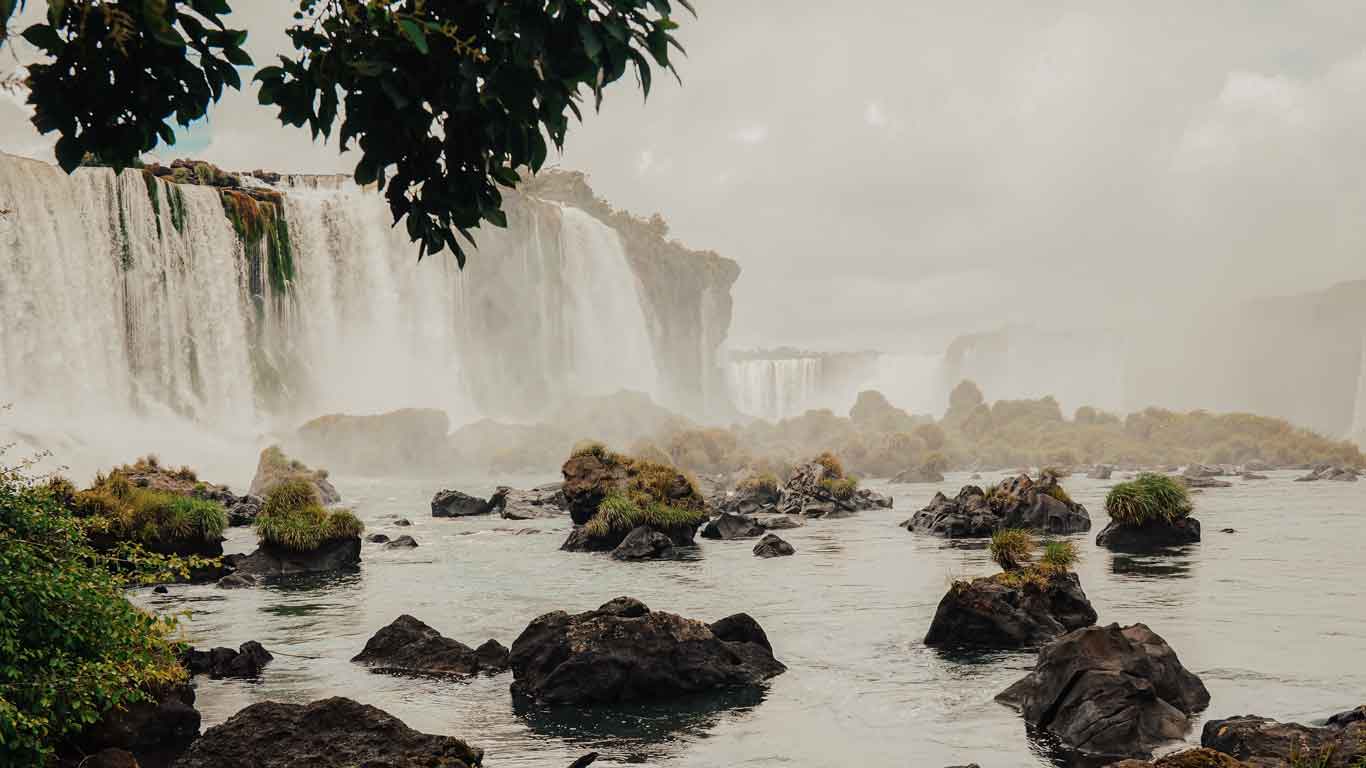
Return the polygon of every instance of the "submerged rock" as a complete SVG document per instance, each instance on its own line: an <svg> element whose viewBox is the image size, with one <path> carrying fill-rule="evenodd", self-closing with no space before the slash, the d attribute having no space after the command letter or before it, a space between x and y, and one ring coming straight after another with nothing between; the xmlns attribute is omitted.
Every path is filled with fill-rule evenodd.
<svg viewBox="0 0 1366 768"><path fill-rule="evenodd" d="M382 544L390 541L390 537L382 533L372 533L366 537L366 541L373 543L378 543Z"/></svg>
<svg viewBox="0 0 1366 768"><path fill-rule="evenodd" d="M1219 480L1212 476L1200 475L1202 476L1182 476L1177 479L1189 489L1223 488L1232 487L1233 483L1223 480Z"/></svg>
<svg viewBox="0 0 1366 768"><path fill-rule="evenodd" d="M201 714L194 708L195 696L194 688L188 684L167 686L147 701L128 702L121 707L106 711L98 721L80 733L70 744L77 753L89 754L111 749L121 750L131 754L140 765L168 765L190 745L200 734Z"/></svg>
<svg viewBox="0 0 1366 768"><path fill-rule="evenodd" d="M176 768L353 768L357 766L408 768L439 766L446 768L475 768L482 763L483 751L455 737L419 733L380 709L337 696L305 705L264 702L246 707L221 724L205 732L176 764Z"/></svg>
<svg viewBox="0 0 1366 768"><path fill-rule="evenodd" d="M1185 517L1172 522L1161 520L1152 520L1141 525L1123 524L1112 521L1097 535L1096 544L1113 551L1139 553L1196 543L1201 540L1201 523L1193 517Z"/></svg>
<svg viewBox="0 0 1366 768"><path fill-rule="evenodd" d="M394 525L398 527L409 527L413 524L408 519L404 518L399 518L394 521Z"/></svg>
<svg viewBox="0 0 1366 768"><path fill-rule="evenodd" d="M1009 649L1039 646L1074 630L1095 624L1097 614L1082 589L1075 573L1018 571L964 581L955 581L941 601L924 641L926 645Z"/></svg>
<svg viewBox="0 0 1366 768"><path fill-rule="evenodd" d="M506 486L499 486L489 501L490 511L506 519L523 520L547 517L563 517L567 512L566 502L562 489L562 483L554 483L527 490L514 489Z"/></svg>
<svg viewBox="0 0 1366 768"><path fill-rule="evenodd" d="M223 558L224 564L235 569L235 575L246 574L261 578L269 578L309 573L325 572L352 569L358 566L360 561L361 541L359 535L323 541L316 549L308 551L296 551L271 543L263 543L251 555L228 555Z"/></svg>
<svg viewBox="0 0 1366 768"><path fill-rule="evenodd" d="M256 641L248 641L235 650L225 647L217 647L207 651L189 649L181 657L182 664L191 675L206 674L213 680L227 677L240 678L257 678L266 664L273 660L273 656Z"/></svg>
<svg viewBox="0 0 1366 768"><path fill-rule="evenodd" d="M251 573L231 573L219 579L216 584L219 588L226 589L244 588L257 586L257 579Z"/></svg>
<svg viewBox="0 0 1366 768"><path fill-rule="evenodd" d="M701 532L701 536L708 539L727 540L758 537L763 535L765 531L764 527L751 518L737 514L723 513L718 517L713 519L704 526Z"/></svg>
<svg viewBox="0 0 1366 768"><path fill-rule="evenodd" d="M905 470L890 478L891 483L936 483L943 482L945 478L942 473L932 467L922 465Z"/></svg>
<svg viewBox="0 0 1366 768"><path fill-rule="evenodd" d="M442 635L433 628L405 613L377 632L351 661L368 665L377 671L437 675L465 675L500 672L508 668L508 650L492 639L475 649Z"/></svg>
<svg viewBox="0 0 1366 768"><path fill-rule="evenodd" d="M1259 474L1247 471L1240 475L1240 479L1247 481L1264 480L1269 479L1267 475Z"/></svg>
<svg viewBox="0 0 1366 768"><path fill-rule="evenodd" d="M404 535L384 544L384 549L409 549L419 547L418 542L412 536Z"/></svg>
<svg viewBox="0 0 1366 768"><path fill-rule="evenodd" d="M1052 733L1065 747L1085 753L1118 757L1148 757L1154 748L1183 738L1190 726L1189 716L1207 707L1210 695L1199 678L1183 667L1173 650L1143 623L1121 628L1116 623L1105 627L1091 627L1069 632L1041 649L1034 671L998 695L996 700L1020 710L1028 725Z"/></svg>
<svg viewBox="0 0 1366 768"><path fill-rule="evenodd" d="M652 610L634 598L620 597L592 611L571 615L559 610L536 618L513 644L510 660L514 675L513 694L544 703L610 704L622 702L671 698L711 690L756 686L787 669L774 658L766 636L753 619L741 613L712 624Z"/></svg>
<svg viewBox="0 0 1366 768"><path fill-rule="evenodd" d="M1065 534L1086 531L1092 526L1086 507L1071 500L1057 483L1056 477L1047 474L1036 481L1023 474L1002 481L989 496L980 488L974 485L963 486L953 500L938 492L928 505L901 525L911 532L954 538L988 537L997 530L1005 528L1018 528L1047 533Z"/></svg>
<svg viewBox="0 0 1366 768"><path fill-rule="evenodd" d="M1357 768L1366 757L1366 707L1359 708L1332 716L1324 727L1314 727L1293 723L1284 723L1254 715L1243 715L1206 722L1202 732L1201 743L1203 747L1211 748L1257 765L1312 766L1316 768Z"/></svg>
<svg viewBox="0 0 1366 768"><path fill-rule="evenodd" d="M792 545L775 534L770 533L764 536L753 549L753 554L762 558L767 558L783 556L789 556L795 554L795 550Z"/></svg>
<svg viewBox="0 0 1366 768"><path fill-rule="evenodd" d="M431 512L433 517L442 518L450 518L485 515L491 513L492 508L489 502L469 495L457 490L442 489L435 494L431 502Z"/></svg>

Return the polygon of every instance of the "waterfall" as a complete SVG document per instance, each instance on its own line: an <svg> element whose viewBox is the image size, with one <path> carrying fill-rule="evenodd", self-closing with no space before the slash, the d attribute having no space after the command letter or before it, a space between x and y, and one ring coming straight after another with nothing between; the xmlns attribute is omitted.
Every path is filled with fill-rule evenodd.
<svg viewBox="0 0 1366 768"><path fill-rule="evenodd" d="M821 384L822 360L818 357L799 357L786 359L749 359L732 361L727 368L727 382L733 402L739 411L748 415L772 420L776 420L798 415L811 408L820 407L817 402Z"/></svg>
<svg viewBox="0 0 1366 768"><path fill-rule="evenodd" d="M1366 450L1366 333L1363 332L1360 371L1358 375L1355 403L1353 410L1353 422L1348 438L1356 442L1358 446Z"/></svg>
<svg viewBox="0 0 1366 768"><path fill-rule="evenodd" d="M174 461L192 460L204 434L246 440L327 412L370 413L405 407L443 407L457 424L485 415L528 420L541 417L569 397L631 388L658 397L660 381L641 288L616 231L574 206L509 194L508 229L481 228L464 272L444 253L419 261L402 227L394 228L383 198L340 177L289 177L280 183L283 212L263 203L264 224L229 219L219 189L160 181L143 172L87 168L68 175L48 164L0 154L0 403L15 406L0 422L6 433L98 453L103 466L157 448Z"/></svg>

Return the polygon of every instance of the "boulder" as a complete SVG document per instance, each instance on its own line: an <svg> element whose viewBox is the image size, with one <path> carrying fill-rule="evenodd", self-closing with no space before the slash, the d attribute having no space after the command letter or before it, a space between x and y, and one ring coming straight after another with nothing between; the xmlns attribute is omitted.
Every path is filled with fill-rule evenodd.
<svg viewBox="0 0 1366 768"><path fill-rule="evenodd" d="M1085 507L1071 500L1062 490L1053 475L1046 475L1036 482L1025 475L1019 475L1002 481L989 497L981 488L974 485L963 486L952 500L937 492L929 505L901 524L909 531L952 538L986 537L1001 528L1021 528L1045 533L1066 534L1090 530L1091 520Z"/></svg>
<svg viewBox="0 0 1366 768"><path fill-rule="evenodd" d="M837 494L830 486L832 481L841 481L845 479L841 473L835 472L819 461L811 461L796 468L780 492L780 500L776 507L777 511L790 514L802 514L809 517L835 517L838 512L851 512L892 507L893 499L866 489L856 488L846 493Z"/></svg>
<svg viewBox="0 0 1366 768"><path fill-rule="evenodd" d="M305 705L265 702L248 706L218 726L210 729L178 760L174 768L353 768L357 766L412 768L419 766L441 766L445 768L475 768L482 763L483 751L455 737L419 733L380 709L337 696Z"/></svg>
<svg viewBox="0 0 1366 768"><path fill-rule="evenodd" d="M1201 527L1198 519L1187 517L1171 523L1163 520L1152 520L1142 525L1123 524L1112 521L1097 535L1096 545L1118 552L1142 553L1199 542L1201 538Z"/></svg>
<svg viewBox="0 0 1366 768"><path fill-rule="evenodd" d="M81 760L79 764L80 768L140 768L138 761L132 753L124 750L110 747L102 750Z"/></svg>
<svg viewBox="0 0 1366 768"><path fill-rule="evenodd" d="M418 543L412 536L404 535L388 542L384 546L385 549L409 549L419 547Z"/></svg>
<svg viewBox="0 0 1366 768"><path fill-rule="evenodd" d="M413 524L408 519L404 518L400 518L395 520L393 524L398 527L409 527Z"/></svg>
<svg viewBox="0 0 1366 768"><path fill-rule="evenodd" d="M792 545L775 534L770 533L764 536L753 549L753 555L763 558L767 558L792 555L796 553Z"/></svg>
<svg viewBox="0 0 1366 768"><path fill-rule="evenodd" d="M1027 648L1045 644L1073 630L1093 625L1098 616L1081 587L1078 576L1072 572L1037 573L1035 579L1019 578L1022 571L954 582L940 603L924 641L929 646L971 647L999 649Z"/></svg>
<svg viewBox="0 0 1366 768"><path fill-rule="evenodd" d="M672 547L688 547L695 546L696 526L692 524L681 524L661 527L640 526L625 532L610 530L597 536L586 526L575 526L560 548L562 551L583 552L612 552L622 545L631 534L635 534L642 528L658 533L668 540ZM640 546L643 534L639 534L632 547ZM623 551L621 559L639 559L625 556L627 552ZM661 540L650 536L657 546Z"/></svg>
<svg viewBox="0 0 1366 768"><path fill-rule="evenodd" d="M231 678L257 678L266 664L273 660L273 656L256 641L248 641L235 650L225 647L217 647L207 651L188 649L181 655L181 663L191 675L206 674L212 679Z"/></svg>
<svg viewBox="0 0 1366 768"><path fill-rule="evenodd" d="M1358 768L1366 758L1366 707L1332 716L1324 727L1314 727L1293 723L1282 723L1268 718L1252 715L1243 715L1207 722L1202 730L1201 745L1256 765L1293 766L1312 766L1316 768Z"/></svg>
<svg viewBox="0 0 1366 768"><path fill-rule="evenodd" d="M1041 649L1034 671L998 695L996 700L1020 710L1028 725L1052 734L1066 748L1095 755L1148 758L1154 748L1183 738L1190 726L1190 716L1208 706L1210 696L1200 679L1181 665L1175 653L1162 638L1141 623L1124 628L1114 624L1104 627L1089 627L1069 632Z"/></svg>
<svg viewBox="0 0 1366 768"><path fill-rule="evenodd" d="M70 747L78 754L97 753L111 748L130 752L139 765L167 765L200 735L201 714L194 708L195 696L194 688L188 684L171 685L153 695L151 700L132 702L105 712L97 722L83 731L71 742Z"/></svg>
<svg viewBox="0 0 1366 768"><path fill-rule="evenodd" d="M1244 471L1240 476L1241 479L1246 481L1263 480L1269 479L1267 475L1259 474L1248 471Z"/></svg>
<svg viewBox="0 0 1366 768"><path fill-rule="evenodd" d="M611 460L613 455L594 452L581 452L570 457L562 466L563 483L562 493L572 519L576 525L583 525L596 513L598 506L609 491L623 488L628 478L628 463Z"/></svg>
<svg viewBox="0 0 1366 768"><path fill-rule="evenodd" d="M941 492L936 493L929 505L916 513L901 525L911 532L954 538L987 537L1000 526L1000 520L988 504L982 489L976 486L969 485L962 487L956 497L950 499Z"/></svg>
<svg viewBox="0 0 1366 768"><path fill-rule="evenodd" d="M1180 482L1188 488L1193 489L1222 488L1232 487L1232 483L1224 480L1220 480L1212 476L1201 475L1192 477L1188 476L1182 476L1178 478Z"/></svg>
<svg viewBox="0 0 1366 768"><path fill-rule="evenodd" d="M674 543L668 536L648 526L642 525L631 530L621 542L610 552L613 558L619 560L639 560L660 558L672 553Z"/></svg>
<svg viewBox="0 0 1366 768"><path fill-rule="evenodd" d="M1187 478L1201 478L1218 477L1227 474L1221 467L1205 465L1197 463L1192 463L1186 467L1182 474Z"/></svg>
<svg viewBox="0 0 1366 768"><path fill-rule="evenodd" d="M787 669L775 659L763 630L748 616L738 615L710 624L664 612L652 611L638 600L622 596L593 611L572 615L559 610L536 618L513 644L510 660L514 676L512 694L545 704L603 704L671 698L713 690L754 687Z"/></svg>
<svg viewBox="0 0 1366 768"><path fill-rule="evenodd" d="M377 543L382 544L390 541L390 537L382 533L372 533L366 537L366 541L373 543Z"/></svg>
<svg viewBox="0 0 1366 768"><path fill-rule="evenodd" d="M264 506L264 501L261 497L249 494L235 500L233 504L227 507L229 525L235 527L251 525Z"/></svg>
<svg viewBox="0 0 1366 768"><path fill-rule="evenodd" d="M1109 480L1112 476L1113 468L1107 465L1098 465L1092 467L1090 471L1086 475L1088 479L1103 480Z"/></svg>
<svg viewBox="0 0 1366 768"><path fill-rule="evenodd" d="M375 671L433 675L465 675L500 672L508 668L508 650L492 639L475 649L444 636L418 619L405 613L377 632L367 643L362 651L350 660L372 667Z"/></svg>
<svg viewBox="0 0 1366 768"><path fill-rule="evenodd" d="M708 539L727 540L758 537L764 534L764 527L751 518L737 514L723 513L718 517L711 520L702 528L701 536Z"/></svg>
<svg viewBox="0 0 1366 768"><path fill-rule="evenodd" d="M1322 480L1345 482L1357 482L1359 473L1355 468L1326 465L1317 465L1306 475L1296 478L1296 482L1310 482Z"/></svg>
<svg viewBox="0 0 1366 768"><path fill-rule="evenodd" d="M554 483L527 490L514 489L506 486L499 486L489 501L490 511L506 519L522 520L546 517L563 517L566 513L566 503L562 488L563 483Z"/></svg>
<svg viewBox="0 0 1366 768"><path fill-rule="evenodd" d="M221 578L216 582L216 586L223 589L229 589L253 587L258 583L256 577L249 573L231 573Z"/></svg>
<svg viewBox="0 0 1366 768"><path fill-rule="evenodd" d="M234 569L236 574L247 574L260 578L269 578L301 574L354 569L360 562L361 542L359 536L326 540L314 550L303 552L268 543L260 545L251 555L229 555L222 558L225 565Z"/></svg>
<svg viewBox="0 0 1366 768"><path fill-rule="evenodd" d="M258 461L258 466L249 491L250 495L265 498L276 485L286 480L302 479L313 485L318 492L322 504L327 505L338 504L341 500L341 495L329 481L327 470L313 470L298 460L290 458L283 453L277 445L263 450Z"/></svg>
<svg viewBox="0 0 1366 768"><path fill-rule="evenodd" d="M891 478L890 483L937 483L945 481L944 475L932 467L922 465L904 470Z"/></svg>
<svg viewBox="0 0 1366 768"><path fill-rule="evenodd" d="M770 476L766 482L762 482L752 475L740 480L733 491L718 496L715 506L721 511L733 514L748 515L757 513L774 511L781 498L781 492Z"/></svg>
<svg viewBox="0 0 1366 768"><path fill-rule="evenodd" d="M1150 761L1128 759L1110 764L1107 768L1256 768L1224 753L1205 748L1198 748L1175 753Z"/></svg>
<svg viewBox="0 0 1366 768"><path fill-rule="evenodd" d="M1245 463L1242 468L1243 472L1262 472L1271 471L1276 468L1269 463L1261 460L1250 460Z"/></svg>
<svg viewBox="0 0 1366 768"><path fill-rule="evenodd" d="M489 502L469 495L457 490L442 489L435 494L431 502L431 512L433 517L442 518L450 518L476 516L488 514L493 510Z"/></svg>
<svg viewBox="0 0 1366 768"><path fill-rule="evenodd" d="M780 514L773 514L752 518L756 524L766 530L781 530L799 528L804 525L799 517Z"/></svg>

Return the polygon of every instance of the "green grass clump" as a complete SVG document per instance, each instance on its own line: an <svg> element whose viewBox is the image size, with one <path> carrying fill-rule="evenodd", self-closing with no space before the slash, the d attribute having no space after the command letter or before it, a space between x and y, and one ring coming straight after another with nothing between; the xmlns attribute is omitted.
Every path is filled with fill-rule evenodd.
<svg viewBox="0 0 1366 768"><path fill-rule="evenodd" d="M599 505L597 513L585 524L584 531L594 537L603 537L613 534L624 534L641 525L662 529L690 525L699 525L707 519L706 511L667 504L660 501L650 501L642 504L626 493L615 491L608 494Z"/></svg>
<svg viewBox="0 0 1366 768"><path fill-rule="evenodd" d="M593 456L603 460L609 460L612 454L603 443L596 441L587 440L578 442L571 450L571 458L587 456Z"/></svg>
<svg viewBox="0 0 1366 768"><path fill-rule="evenodd" d="M261 512L254 522L259 541L263 544L272 544L296 551L305 552L314 550L329 541L360 536L365 526L351 511L346 509L328 510L321 505L317 489L308 481L298 477L279 482L267 495Z"/></svg>
<svg viewBox="0 0 1366 768"><path fill-rule="evenodd" d="M1022 568L1030 561L1035 545L1035 540L1032 534L1022 529L1001 529L992 534L989 550L991 558L1006 571L1014 571Z"/></svg>
<svg viewBox="0 0 1366 768"><path fill-rule="evenodd" d="M1189 516L1192 510L1192 505L1187 488L1177 480L1162 474L1142 473L1134 480L1118 484L1111 489L1105 500L1106 510L1114 521L1121 524L1142 525L1152 521L1163 521L1171 523Z"/></svg>
<svg viewBox="0 0 1366 768"><path fill-rule="evenodd" d="M1041 565L1052 569L1066 571L1079 560L1079 552L1075 544L1069 540L1053 540L1045 543L1040 561Z"/></svg>
<svg viewBox="0 0 1366 768"><path fill-rule="evenodd" d="M107 477L100 477L91 489L73 494L70 506L77 516L88 520L88 529L94 532L107 533L119 539L145 543L181 541L189 539L217 541L227 526L227 516L221 505L214 502L134 485L121 471L117 470Z"/></svg>
<svg viewBox="0 0 1366 768"><path fill-rule="evenodd" d="M773 473L758 473L748 477L737 484L737 490L744 492L753 493L765 492L770 493L777 493L779 486L778 478Z"/></svg>
<svg viewBox="0 0 1366 768"><path fill-rule="evenodd" d="M828 477L821 480L821 486L836 499L843 501L853 498L858 488L858 482L856 478L848 477L836 479Z"/></svg>
<svg viewBox="0 0 1366 768"><path fill-rule="evenodd" d="M1075 504L1069 494L1058 484L1055 482L1044 489L1044 493L1069 506Z"/></svg>

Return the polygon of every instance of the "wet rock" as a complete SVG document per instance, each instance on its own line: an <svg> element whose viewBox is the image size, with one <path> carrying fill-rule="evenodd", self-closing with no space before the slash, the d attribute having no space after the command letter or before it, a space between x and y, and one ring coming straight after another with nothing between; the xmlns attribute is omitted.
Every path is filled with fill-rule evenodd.
<svg viewBox="0 0 1366 768"><path fill-rule="evenodd" d="M1105 768L1255 768L1249 764L1242 762L1224 753L1204 748L1199 748L1175 753L1152 761L1129 759L1111 764Z"/></svg>
<svg viewBox="0 0 1366 768"><path fill-rule="evenodd" d="M1095 624L1097 614L1082 589L1075 573L1036 573L1037 580L1019 577L1024 571L954 582L939 605L924 642L930 646L970 647L1007 649L1039 646L1074 630Z"/></svg>
<svg viewBox="0 0 1366 768"><path fill-rule="evenodd" d="M1355 468L1327 465L1317 465L1308 474L1294 479L1298 482L1310 482L1322 480L1345 482L1357 482L1359 473Z"/></svg>
<svg viewBox="0 0 1366 768"><path fill-rule="evenodd" d="M194 708L195 696L193 687L187 684L170 686L153 695L150 701L130 702L121 707L105 712L97 722L79 734L71 744L77 754L91 754L113 749L130 753L139 765L167 765L183 752L199 735L201 719L200 713Z"/></svg>
<svg viewBox="0 0 1366 768"><path fill-rule="evenodd" d="M593 763L599 757L599 753L595 752L591 752L580 757L570 764L568 768L585 768Z"/></svg>
<svg viewBox="0 0 1366 768"><path fill-rule="evenodd" d="M574 615L559 611L546 614L534 620L513 644L510 660L514 675L513 695L545 703L609 704L639 700L666 699L712 690L755 686L787 669L772 656L766 637L760 643L757 623L737 615L711 625L665 612L653 611L633 598L617 598L596 610Z"/></svg>
<svg viewBox="0 0 1366 768"><path fill-rule="evenodd" d="M732 492L720 495L715 505L719 510L733 514L747 515L774 511L781 498L781 492L776 480L771 476L760 476L751 474L741 478Z"/></svg>
<svg viewBox="0 0 1366 768"><path fill-rule="evenodd" d="M835 472L819 461L811 461L796 468L780 492L780 500L776 507L777 511L790 514L799 513L809 517L833 518L840 512L851 512L892 507L893 499L863 488L841 491L839 483L846 480L842 473Z"/></svg>
<svg viewBox="0 0 1366 768"><path fill-rule="evenodd" d="M153 590L154 593L161 594L166 594L169 592L168 588L164 585L157 585Z"/></svg>
<svg viewBox="0 0 1366 768"><path fill-rule="evenodd" d="M905 470L897 474L889 480L893 483L937 483L945 481L944 475L932 467L922 465Z"/></svg>
<svg viewBox="0 0 1366 768"><path fill-rule="evenodd" d="M792 555L796 553L792 545L775 534L771 533L764 536L753 549L753 554L762 558L767 558Z"/></svg>
<svg viewBox="0 0 1366 768"><path fill-rule="evenodd" d="M426 734L413 730L394 717L374 707L337 697L302 705L265 702L248 706L221 724L205 732L176 764L176 768L353 768L357 766L473 768L482 763L483 751L455 737Z"/></svg>
<svg viewBox="0 0 1366 768"><path fill-rule="evenodd" d="M1112 476L1113 468L1107 465L1095 465L1087 474L1087 478L1098 480L1109 480Z"/></svg>
<svg viewBox="0 0 1366 768"><path fill-rule="evenodd" d="M1166 642L1142 623L1121 629L1117 623L1104 627L1089 627L1068 633L1041 649L1034 671L998 695L996 700L1020 710L1027 723L1056 737L1064 747L1086 753L1118 757L1149 757L1154 748L1182 738L1190 727L1189 716L1207 707L1210 695L1199 678L1184 668Z"/></svg>
<svg viewBox="0 0 1366 768"><path fill-rule="evenodd" d="M217 582L218 587L224 589L229 589L253 587L257 584L256 578L252 575L248 573L233 573L220 578Z"/></svg>
<svg viewBox="0 0 1366 768"><path fill-rule="evenodd" d="M259 578L270 578L300 574L344 570L356 568L360 562L361 542L359 535L324 541L314 550L303 552L268 543L260 545L251 555L229 555L224 558L225 565L234 568L238 574L250 574Z"/></svg>
<svg viewBox="0 0 1366 768"><path fill-rule="evenodd" d="M390 537L382 533L372 533L366 537L366 541L373 543L378 543L382 544L390 541Z"/></svg>
<svg viewBox="0 0 1366 768"><path fill-rule="evenodd" d="M258 466L249 491L250 495L262 498L266 497L273 488L284 481L294 479L302 479L313 485L318 492L321 502L325 505L338 504L342 497L329 480L327 471L322 469L314 470L297 460L290 458L283 453L278 446L272 446L262 451L258 462Z"/></svg>
<svg viewBox="0 0 1366 768"><path fill-rule="evenodd" d="M368 665L377 671L437 675L465 675L500 672L508 668L508 650L492 639L475 649L445 636L416 618L405 613L377 632L367 643L363 650L350 660L354 662Z"/></svg>
<svg viewBox="0 0 1366 768"><path fill-rule="evenodd" d="M133 754L124 750L115 748L107 748L82 760L79 764L80 768L140 768L138 761Z"/></svg>
<svg viewBox="0 0 1366 768"><path fill-rule="evenodd" d="M492 509L489 502L469 495L457 490L444 489L436 493L431 502L431 512L433 517L442 518L450 518L485 515L490 513Z"/></svg>
<svg viewBox="0 0 1366 768"><path fill-rule="evenodd" d="M673 542L668 536L648 526L641 525L635 528L612 550L611 554L614 559L621 560L642 560L663 557L671 553L673 548Z"/></svg>
<svg viewBox="0 0 1366 768"><path fill-rule="evenodd" d="M408 527L412 525L411 521L405 518L400 518L395 520L393 524L399 527Z"/></svg>
<svg viewBox="0 0 1366 768"><path fill-rule="evenodd" d="M1036 481L1023 474L1003 480L989 496L974 484L962 487L956 497L951 500L938 492L928 505L901 525L911 532L954 538L989 537L994 531L1004 528L1019 528L1048 533L1065 534L1089 530L1092 522L1085 507L1072 501L1057 483L1056 477L1047 474Z"/></svg>
<svg viewBox="0 0 1366 768"><path fill-rule="evenodd" d="M227 507L229 525L235 527L252 525L264 506L264 499L258 496L248 494L235 500L233 504Z"/></svg>
<svg viewBox="0 0 1366 768"><path fill-rule="evenodd" d="M1243 472L1264 472L1274 470L1274 466L1267 462L1259 460L1252 460L1245 463L1242 468Z"/></svg>
<svg viewBox="0 0 1366 768"><path fill-rule="evenodd" d="M1243 715L1207 722L1202 730L1201 745L1260 766L1264 765L1323 768L1357 768L1366 756L1366 707L1332 716L1324 727L1314 727L1293 723L1282 723L1268 718L1252 715Z"/></svg>
<svg viewBox="0 0 1366 768"><path fill-rule="evenodd" d="M801 519L796 516L792 516L780 514L766 515L754 518L754 522L765 530L782 530L799 528L803 526Z"/></svg>
<svg viewBox="0 0 1366 768"><path fill-rule="evenodd" d="M561 551L586 552L612 552L622 545L631 534L635 534L642 526L623 532L610 529L597 534L587 526L576 526L570 533L561 547ZM696 526L691 524L678 524L659 528L647 527L647 530L660 534L666 538L672 547L686 547L695 545ZM649 537L655 547L659 546L659 538ZM641 544L641 534L633 544L633 547ZM635 559L627 557L618 559Z"/></svg>
<svg viewBox="0 0 1366 768"><path fill-rule="evenodd" d="M723 513L718 517L711 520L703 527L700 535L704 538L719 540L729 540L747 538L754 538L764 534L764 528L751 518L737 514Z"/></svg>
<svg viewBox="0 0 1366 768"><path fill-rule="evenodd" d="M956 497L950 499L937 491L929 505L916 513L901 525L912 532L954 538L979 537L988 536L1000 526L1000 520L988 504L982 489L976 486L970 485L962 487Z"/></svg>
<svg viewBox="0 0 1366 768"><path fill-rule="evenodd" d="M802 505L800 512L803 517L816 518L833 517L838 509L837 505L832 502L809 502Z"/></svg>
<svg viewBox="0 0 1366 768"><path fill-rule="evenodd" d="M1269 479L1268 476L1251 472L1245 472L1240 475L1240 479L1247 481L1264 480Z"/></svg>
<svg viewBox="0 0 1366 768"><path fill-rule="evenodd" d="M1202 475L1198 476L1182 476L1177 479L1188 488L1193 489L1224 488L1232 487L1232 483L1224 480L1220 480L1212 476Z"/></svg>
<svg viewBox="0 0 1366 768"><path fill-rule="evenodd" d="M1201 526L1197 519L1189 517L1172 522L1153 520L1141 525L1122 524L1112 521L1097 535L1096 545L1118 552L1142 553L1199 542L1201 538Z"/></svg>
<svg viewBox="0 0 1366 768"><path fill-rule="evenodd" d="M563 517L567 512L565 499L562 489L562 483L554 483L527 490L514 489L506 486L499 486L489 501L491 512L498 514L505 519L523 520L547 517Z"/></svg>
<svg viewBox="0 0 1366 768"><path fill-rule="evenodd" d="M1201 478L1218 477L1226 474L1222 467L1194 463L1187 466L1183 472L1183 476L1187 478Z"/></svg>
<svg viewBox="0 0 1366 768"><path fill-rule="evenodd" d="M419 546L418 542L411 536L405 535L386 543L384 546L385 550L392 549L408 549L415 548Z"/></svg>
<svg viewBox="0 0 1366 768"><path fill-rule="evenodd" d="M257 678L266 664L273 660L273 656L256 641L248 641L235 650L225 647L217 647L207 651L189 649L181 656L181 663L191 675L206 674L212 679L231 678Z"/></svg>
<svg viewBox="0 0 1366 768"><path fill-rule="evenodd" d="M628 477L628 463L612 460L610 455L600 455L596 453L580 453L569 458L562 466L563 483L562 492L573 522L577 525L585 524L596 513L598 506L610 491L624 487Z"/></svg>
<svg viewBox="0 0 1366 768"><path fill-rule="evenodd" d="M534 535L542 533L541 529L533 528L522 528L514 531L514 535Z"/></svg>
<svg viewBox="0 0 1366 768"><path fill-rule="evenodd" d="M1221 533L1230 534L1237 533L1236 529L1230 528L1221 529Z"/></svg>

